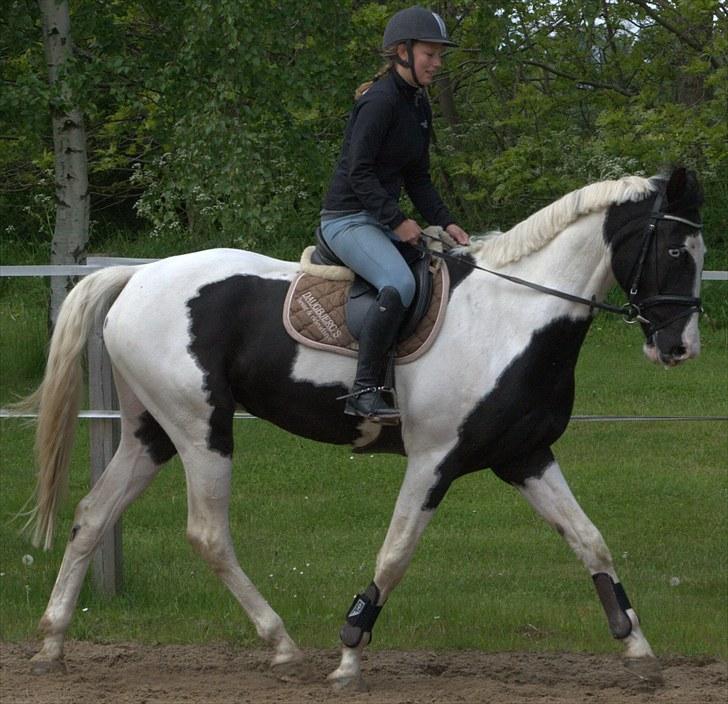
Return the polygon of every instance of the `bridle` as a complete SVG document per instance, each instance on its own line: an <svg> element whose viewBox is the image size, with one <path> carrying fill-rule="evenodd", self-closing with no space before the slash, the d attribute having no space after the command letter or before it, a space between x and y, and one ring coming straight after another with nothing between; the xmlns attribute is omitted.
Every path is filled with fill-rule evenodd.
<svg viewBox="0 0 728 704"><path fill-rule="evenodd" d="M702 229L702 224L662 212L661 207L666 193L662 187L658 192L643 239L638 260L630 278L631 284L628 293L630 315L626 318L627 322L639 322L647 326L646 335L649 339L659 330L682 318L687 317L696 312L702 312L701 298L690 296L657 294L638 301L639 287L643 273L647 254L651 246L655 249L655 262L657 262L657 225L662 220L668 220L680 222L698 230ZM685 308L684 311L657 325L646 316L645 311L660 305L673 305Z"/></svg>
<svg viewBox="0 0 728 704"><path fill-rule="evenodd" d="M620 307L596 300L595 296L589 299L486 268L466 259L442 252L427 249L425 244L419 244L418 248L436 257L455 264L467 266L543 293L588 306L591 315L595 309L623 316L624 321L631 324L638 322L646 326L645 334L648 339L661 329L680 319L702 310L700 297L658 294L639 300L639 289L649 249L656 246L657 225L662 219L680 222L698 230L702 229L702 224L662 212L661 208L665 194L664 187L659 190L643 236L639 256L631 273L628 301ZM683 306L686 310L658 324L650 320L646 314L647 310L664 305ZM421 233L422 237L445 244L440 238Z"/></svg>

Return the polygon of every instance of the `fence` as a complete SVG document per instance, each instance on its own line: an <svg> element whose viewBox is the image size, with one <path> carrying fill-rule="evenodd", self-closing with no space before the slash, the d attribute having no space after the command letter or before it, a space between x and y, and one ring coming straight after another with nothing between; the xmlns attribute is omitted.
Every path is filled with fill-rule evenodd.
<svg viewBox="0 0 728 704"><path fill-rule="evenodd" d="M96 482L110 461L118 445L120 430L118 420L120 416L112 375L111 364L103 343L103 321L107 311L100 311L91 333L88 344L89 401L92 410L79 412L79 418L90 419L90 444L91 486ZM92 578L95 589L104 596L111 596L121 591L123 563L121 519L104 535L95 553L92 564ZM84 265L0 266L0 277L84 276L109 266L143 264L156 261L152 259L141 259L89 257ZM718 416L651 416L647 417L623 416L586 416L575 415L571 419L578 422L701 421L727 421L728 417ZM703 273L703 280L728 281L728 271L711 271ZM0 409L0 418L34 418L34 414L20 414ZM255 419L251 414L237 412L235 419Z"/></svg>

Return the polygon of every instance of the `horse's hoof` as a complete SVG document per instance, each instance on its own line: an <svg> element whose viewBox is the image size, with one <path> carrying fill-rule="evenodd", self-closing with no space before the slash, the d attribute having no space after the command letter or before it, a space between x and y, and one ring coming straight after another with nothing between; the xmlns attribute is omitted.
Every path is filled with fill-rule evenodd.
<svg viewBox="0 0 728 704"><path fill-rule="evenodd" d="M305 683L309 683L315 681L316 677L310 664L301 658L283 662L271 664L271 673L278 679L284 682Z"/></svg>
<svg viewBox="0 0 728 704"><path fill-rule="evenodd" d="M658 686L664 684L664 680L660 663L655 657L641 657L639 658L625 658L624 665L628 672L638 678L647 685Z"/></svg>
<svg viewBox="0 0 728 704"><path fill-rule="evenodd" d="M41 675L58 673L66 675L67 671L64 661L59 659L50 660L46 659L39 659L31 658L31 674L36 675Z"/></svg>
<svg viewBox="0 0 728 704"><path fill-rule="evenodd" d="M367 692L369 689L361 674L346 676L336 676L334 672L326 678L327 679L335 691L360 692Z"/></svg>

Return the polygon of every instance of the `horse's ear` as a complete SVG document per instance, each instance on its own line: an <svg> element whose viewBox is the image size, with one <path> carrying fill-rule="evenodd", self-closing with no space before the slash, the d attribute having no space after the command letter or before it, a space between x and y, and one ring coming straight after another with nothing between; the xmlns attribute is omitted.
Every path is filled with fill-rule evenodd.
<svg viewBox="0 0 728 704"><path fill-rule="evenodd" d="M687 175L687 171L685 167L676 167L671 174L666 189L667 198L669 203L673 203L680 200L685 194L688 179Z"/></svg>

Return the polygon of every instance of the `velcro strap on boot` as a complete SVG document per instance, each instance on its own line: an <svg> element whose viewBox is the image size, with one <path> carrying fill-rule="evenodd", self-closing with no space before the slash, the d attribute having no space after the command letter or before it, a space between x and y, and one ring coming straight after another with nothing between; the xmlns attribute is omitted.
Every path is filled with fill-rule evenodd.
<svg viewBox="0 0 728 704"><path fill-rule="evenodd" d="M599 597L607 616L610 630L615 639L624 639L632 632L632 622L627 613L631 605L624 589L619 582L615 583L608 573L597 573L592 576Z"/></svg>
<svg viewBox="0 0 728 704"><path fill-rule="evenodd" d="M365 634L369 634L371 639L371 632L382 607L376 605L380 595L378 587L373 581L363 593L357 595L347 613L346 622L340 632L340 637L344 645L352 648L358 646Z"/></svg>

